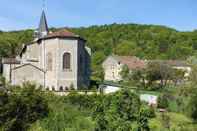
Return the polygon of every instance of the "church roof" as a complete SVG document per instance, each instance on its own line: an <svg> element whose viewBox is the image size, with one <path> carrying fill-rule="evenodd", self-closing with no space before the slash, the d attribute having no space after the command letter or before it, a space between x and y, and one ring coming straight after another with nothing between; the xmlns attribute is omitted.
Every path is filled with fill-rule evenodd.
<svg viewBox="0 0 197 131"><path fill-rule="evenodd" d="M79 36L74 34L74 33L71 32L66 29L64 29L48 34L47 37L79 37Z"/></svg>
<svg viewBox="0 0 197 131"><path fill-rule="evenodd" d="M50 33L46 36L42 38L39 39L42 40L40 39L45 39L60 38L70 38L79 39L86 40L80 37L80 36L75 34L71 32L66 29L61 29L61 30L54 32Z"/></svg>
<svg viewBox="0 0 197 131"><path fill-rule="evenodd" d="M43 9L42 13L39 25L38 32L48 32L49 30L48 31L48 26L45 13Z"/></svg>

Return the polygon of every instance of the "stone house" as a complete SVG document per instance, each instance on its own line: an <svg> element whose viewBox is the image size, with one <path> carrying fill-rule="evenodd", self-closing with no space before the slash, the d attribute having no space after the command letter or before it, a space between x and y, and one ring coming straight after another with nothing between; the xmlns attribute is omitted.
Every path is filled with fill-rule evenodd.
<svg viewBox="0 0 197 131"><path fill-rule="evenodd" d="M121 56L111 55L113 56L108 56L104 62L103 62L102 66L104 70L104 80L107 81L121 81L122 79L121 74L120 76L120 72L121 72L124 65L125 65L131 70L140 69L145 68L145 62L134 56Z"/></svg>
<svg viewBox="0 0 197 131"><path fill-rule="evenodd" d="M38 30L35 33L35 39L31 43L25 44L19 56L15 58L20 63L15 63L7 61L4 58L3 73L4 77L8 80L14 85L20 85L27 81L33 82L39 85L41 85L45 88L51 90L61 91L66 90L72 87L76 89L89 86L90 68L90 49L86 45L86 40L75 34L65 29L64 30L60 30L56 32L49 32L45 13L43 10Z"/></svg>
<svg viewBox="0 0 197 131"><path fill-rule="evenodd" d="M191 67L186 61L176 60L141 60L138 58L134 56L121 56L111 55L113 56L108 56L105 61L104 61L102 65L104 70L104 80L107 81L115 81L115 82L123 80L120 74L124 65L126 65L130 70L130 71L138 69L142 69L147 67L147 64L152 63L159 63L168 65L172 67L173 68L184 71L185 72L184 76L186 80L189 76L191 72Z"/></svg>

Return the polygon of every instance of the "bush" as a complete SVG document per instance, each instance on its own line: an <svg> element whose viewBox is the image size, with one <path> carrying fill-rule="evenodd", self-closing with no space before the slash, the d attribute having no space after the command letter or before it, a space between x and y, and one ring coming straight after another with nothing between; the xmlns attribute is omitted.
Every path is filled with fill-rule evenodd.
<svg viewBox="0 0 197 131"><path fill-rule="evenodd" d="M99 101L97 101L97 103L93 112L93 119L95 120L96 124L96 131L109 130L117 131L121 130L130 131L128 130L138 129L135 127L141 127L144 118L146 119L145 124L147 125L146 128L148 129L148 121L149 117L152 112L145 110L145 113L140 112L141 106L140 100L138 95L132 92L128 89L123 89L123 90L115 94L106 96L104 97ZM145 125L141 128L144 129Z"/></svg>
<svg viewBox="0 0 197 131"><path fill-rule="evenodd" d="M99 99L100 96L96 94L90 95L86 95L85 93L85 95L77 93L78 92L72 91L74 92L69 93L69 95L65 97L65 102L75 106L79 108L81 111L82 109L85 110L83 109L88 110L92 110L95 104L95 100L96 102L98 98Z"/></svg>
<svg viewBox="0 0 197 131"><path fill-rule="evenodd" d="M138 119L137 123L138 121L138 130L141 131L149 131L150 130L149 127L148 123L148 119L150 115L150 110L147 108L141 108L139 114Z"/></svg>
<svg viewBox="0 0 197 131"><path fill-rule="evenodd" d="M35 122L37 120L42 118L46 116L48 112L48 106L45 99L42 97L42 93L41 90L37 89L36 89L35 85L28 84L24 84L22 88L18 88L10 91L9 94L6 94L8 98L4 97L6 101L2 102L2 106L0 106L0 126L3 130L8 131L22 131L27 129L31 123Z"/></svg>
<svg viewBox="0 0 197 131"><path fill-rule="evenodd" d="M50 95L45 97L48 99L48 100L50 112L46 118L38 121L31 126L30 131L93 131L94 129L94 122L92 121L90 116L87 116L90 114L83 113L85 112L79 110L75 105L71 105L70 103L65 103L65 97L59 96L57 96L53 94L48 94Z"/></svg>
<svg viewBox="0 0 197 131"><path fill-rule="evenodd" d="M197 121L197 89L193 89L193 94L192 92L191 97L188 104L188 113L191 118L195 121Z"/></svg>
<svg viewBox="0 0 197 131"><path fill-rule="evenodd" d="M158 108L168 108L169 103L168 100L168 96L165 94L161 95L158 97Z"/></svg>

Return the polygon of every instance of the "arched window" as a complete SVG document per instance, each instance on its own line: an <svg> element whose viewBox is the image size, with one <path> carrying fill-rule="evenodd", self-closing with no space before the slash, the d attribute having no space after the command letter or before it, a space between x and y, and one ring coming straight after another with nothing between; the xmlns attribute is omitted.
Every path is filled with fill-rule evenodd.
<svg viewBox="0 0 197 131"><path fill-rule="evenodd" d="M61 91L63 91L63 87L61 85L59 89Z"/></svg>
<svg viewBox="0 0 197 131"><path fill-rule="evenodd" d="M53 65L52 61L53 63L52 57L52 53L50 52L48 53L47 54L47 69L48 71L52 71L52 63Z"/></svg>
<svg viewBox="0 0 197 131"><path fill-rule="evenodd" d="M65 87L66 92L68 89L68 87Z"/></svg>
<svg viewBox="0 0 197 131"><path fill-rule="evenodd" d="M70 69L71 65L71 54L67 52L63 54L63 69Z"/></svg>
<svg viewBox="0 0 197 131"><path fill-rule="evenodd" d="M55 91L55 87L53 85L52 90L53 91Z"/></svg>

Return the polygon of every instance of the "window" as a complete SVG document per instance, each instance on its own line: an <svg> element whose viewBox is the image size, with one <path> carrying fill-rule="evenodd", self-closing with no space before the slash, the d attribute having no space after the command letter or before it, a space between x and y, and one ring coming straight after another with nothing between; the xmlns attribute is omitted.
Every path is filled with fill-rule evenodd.
<svg viewBox="0 0 197 131"><path fill-rule="evenodd" d="M52 71L52 63L53 65L52 60L52 53L48 52L50 53L47 53L47 69L48 71Z"/></svg>
<svg viewBox="0 0 197 131"><path fill-rule="evenodd" d="M59 89L61 91L63 91L63 87L61 85Z"/></svg>
<svg viewBox="0 0 197 131"><path fill-rule="evenodd" d="M70 53L67 52L63 54L63 69L65 70L66 69L70 69L71 65L71 57Z"/></svg>
<svg viewBox="0 0 197 131"><path fill-rule="evenodd" d="M68 87L65 87L66 92L68 89Z"/></svg>

